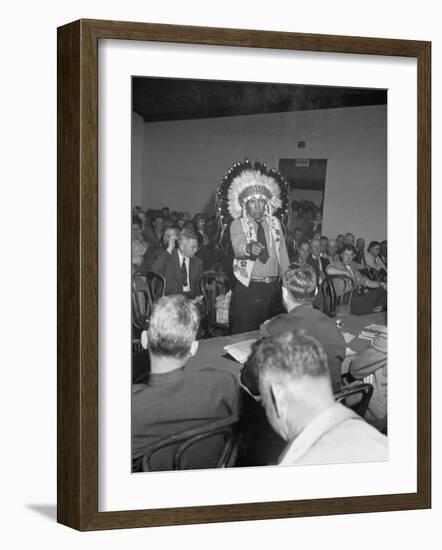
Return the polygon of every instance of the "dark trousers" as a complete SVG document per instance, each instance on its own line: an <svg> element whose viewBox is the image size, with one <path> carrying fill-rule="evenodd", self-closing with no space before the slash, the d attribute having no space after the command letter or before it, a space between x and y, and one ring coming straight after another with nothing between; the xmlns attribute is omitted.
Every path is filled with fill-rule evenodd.
<svg viewBox="0 0 442 550"><path fill-rule="evenodd" d="M359 295L354 291L351 302L351 314L358 315L364 315L372 313L376 309L381 307L384 312L387 308L387 291L381 287L380 288L370 289L365 294Z"/></svg>
<svg viewBox="0 0 442 550"><path fill-rule="evenodd" d="M276 281L268 284L251 281L248 288L238 281L233 294L232 302L232 333L238 333L256 330L265 321L283 312L281 288L281 281Z"/></svg>

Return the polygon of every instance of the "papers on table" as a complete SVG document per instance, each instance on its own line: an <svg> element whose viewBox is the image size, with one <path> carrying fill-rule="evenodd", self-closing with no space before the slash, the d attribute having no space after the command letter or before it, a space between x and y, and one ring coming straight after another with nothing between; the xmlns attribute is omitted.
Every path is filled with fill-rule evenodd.
<svg viewBox="0 0 442 550"><path fill-rule="evenodd" d="M343 337L346 343L347 344L351 342L355 337L355 335L348 332L346 332L342 331L341 334Z"/></svg>
<svg viewBox="0 0 442 550"><path fill-rule="evenodd" d="M388 329L386 326L382 325L375 324L371 324L367 326L359 333L359 338L364 339L370 340L372 341L379 333L384 334L388 334Z"/></svg>
<svg viewBox="0 0 442 550"><path fill-rule="evenodd" d="M240 364L244 364L250 355L253 344L256 342L256 339L249 339L225 346L223 349Z"/></svg>
<svg viewBox="0 0 442 550"><path fill-rule="evenodd" d="M364 328L367 329L369 331L371 331L377 333L381 333L388 334L388 330L387 326L376 324L371 324Z"/></svg>

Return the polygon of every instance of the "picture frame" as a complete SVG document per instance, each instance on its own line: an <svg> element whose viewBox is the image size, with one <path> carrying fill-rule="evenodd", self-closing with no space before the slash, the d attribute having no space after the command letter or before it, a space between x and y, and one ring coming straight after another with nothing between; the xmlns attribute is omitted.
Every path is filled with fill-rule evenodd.
<svg viewBox="0 0 442 550"><path fill-rule="evenodd" d="M431 507L431 234L431 46L430 42L387 39L184 26L84 19L58 28L58 211L57 218L58 240L58 292L57 473L57 522L82 531L92 530L279 518L416 509ZM319 52L409 57L417 60L417 136L417 214L418 218L417 275L417 360L417 491L412 493L235 504L100 512L98 508L98 309L99 305L98 248L98 62L98 41L103 39L148 41Z"/></svg>

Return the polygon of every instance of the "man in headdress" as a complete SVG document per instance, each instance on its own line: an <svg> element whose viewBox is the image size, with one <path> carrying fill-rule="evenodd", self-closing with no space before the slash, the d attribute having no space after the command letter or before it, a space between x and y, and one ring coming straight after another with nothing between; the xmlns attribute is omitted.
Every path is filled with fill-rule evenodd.
<svg viewBox="0 0 442 550"><path fill-rule="evenodd" d="M284 235L279 219L274 215L275 211L283 207L283 199L286 200L286 185L281 175L273 170L268 173L264 165L255 164L254 169L247 161L234 169L234 176L228 180L228 211L233 219L230 225L230 234L234 254L233 273L237 280L232 307L232 333L238 333L258 329L262 322L282 312L281 289L281 277L288 268L289 262Z"/></svg>

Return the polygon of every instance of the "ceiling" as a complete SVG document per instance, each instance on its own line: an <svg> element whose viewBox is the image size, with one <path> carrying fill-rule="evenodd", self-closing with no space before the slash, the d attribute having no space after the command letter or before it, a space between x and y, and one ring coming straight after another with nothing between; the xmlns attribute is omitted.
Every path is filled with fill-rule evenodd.
<svg viewBox="0 0 442 550"><path fill-rule="evenodd" d="M348 107L387 104L387 91L383 89L355 88L245 82L139 77L133 77L133 110L142 116L145 122L180 120L291 111Z"/></svg>

